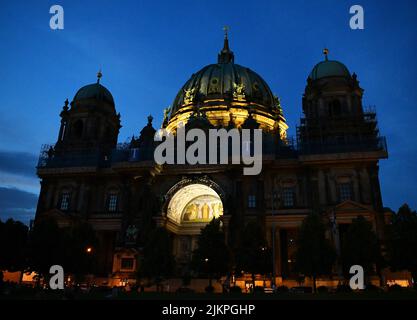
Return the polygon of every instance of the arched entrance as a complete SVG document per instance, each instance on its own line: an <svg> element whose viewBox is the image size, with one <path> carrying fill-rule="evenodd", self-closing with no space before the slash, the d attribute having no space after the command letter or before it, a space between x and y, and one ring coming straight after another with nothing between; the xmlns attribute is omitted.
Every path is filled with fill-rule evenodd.
<svg viewBox="0 0 417 320"><path fill-rule="evenodd" d="M208 223L214 218L219 218L223 213L223 205L219 194L213 189L206 185L198 183L190 184L183 187L176 192L169 201L167 211L167 218L172 221L180 225L183 223Z"/></svg>
<svg viewBox="0 0 417 320"><path fill-rule="evenodd" d="M174 186L167 195L166 218L166 228L174 234L173 240L173 253L176 258L177 262L186 264L190 261L192 252L197 248L197 238L201 231L212 219L217 218L223 215L223 203L220 194L213 188L213 184L207 184L196 181L188 181L188 183L181 182Z"/></svg>

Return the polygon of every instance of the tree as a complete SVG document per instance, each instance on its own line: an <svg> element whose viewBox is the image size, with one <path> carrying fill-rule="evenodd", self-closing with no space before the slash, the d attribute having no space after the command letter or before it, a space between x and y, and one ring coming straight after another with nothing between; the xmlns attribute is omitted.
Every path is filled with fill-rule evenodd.
<svg viewBox="0 0 417 320"><path fill-rule="evenodd" d="M30 260L29 265L31 270L37 272L39 275L38 280L38 284L41 277L48 278L49 274L49 270L52 265L62 265L64 264L63 239L63 235L56 222L52 219L45 218L35 221L35 224L30 234L29 247L29 258Z"/></svg>
<svg viewBox="0 0 417 320"><path fill-rule="evenodd" d="M220 225L220 219L214 219L202 229L198 239L198 247L193 254L192 265L193 269L208 276L209 282L209 287L212 287L212 280L213 276L220 276L227 273L229 265L229 256L230 258L228 247L226 246L224 233Z"/></svg>
<svg viewBox="0 0 417 320"><path fill-rule="evenodd" d="M16 271L20 271L26 268L26 256L28 236L28 227L21 222L9 219L4 223L0 221L0 270Z"/></svg>
<svg viewBox="0 0 417 320"><path fill-rule="evenodd" d="M261 224L257 221L251 221L246 224L244 229L239 247L237 250L236 261L236 265L239 270L245 271L250 273L252 277L253 288L255 288L255 275L269 273L272 269L272 255L271 250L267 247L267 243L265 238L265 234Z"/></svg>
<svg viewBox="0 0 417 320"><path fill-rule="evenodd" d="M387 228L387 248L390 266L394 270L408 270L411 272L414 283L414 287L417 287L417 215L416 211L412 211L407 204L403 204L399 209L397 214L393 216L392 223Z"/></svg>
<svg viewBox="0 0 417 320"><path fill-rule="evenodd" d="M94 272L96 260L96 254L98 241L97 240L96 235L90 224L86 222L80 221L67 228L62 229L62 244L64 267L65 272L73 274L77 280L81 280L84 275Z"/></svg>
<svg viewBox="0 0 417 320"><path fill-rule="evenodd" d="M306 217L303 222L298 235L298 243L296 255L296 269L307 276L313 277L313 291L316 292L316 282L317 276L330 274L332 266L336 258L336 254L334 248L325 236L325 227L321 220L321 218L318 214L314 213Z"/></svg>
<svg viewBox="0 0 417 320"><path fill-rule="evenodd" d="M69 227L59 228L55 220L46 218L36 221L30 236L30 266L32 270L37 272L42 277L49 278L49 270L52 265L61 265L64 269L64 273L74 274L77 279L88 273L93 272L95 257L95 250L97 243L95 234L90 224L86 222L80 221L75 223Z"/></svg>
<svg viewBox="0 0 417 320"><path fill-rule="evenodd" d="M354 219L348 228L343 240L342 251L342 261L345 275L349 275L349 270L352 265L359 265L363 267L366 275L372 273L374 268L373 268L375 264L381 263L382 258L380 252L376 235L372 229L372 224L366 220L363 216L359 216L355 219Z"/></svg>
<svg viewBox="0 0 417 320"><path fill-rule="evenodd" d="M146 241L143 252L143 257L139 272L140 275L154 280L158 286L161 281L171 275L173 271L175 263L172 253L172 246L169 233L163 228L157 228L152 231L149 236L148 241Z"/></svg>

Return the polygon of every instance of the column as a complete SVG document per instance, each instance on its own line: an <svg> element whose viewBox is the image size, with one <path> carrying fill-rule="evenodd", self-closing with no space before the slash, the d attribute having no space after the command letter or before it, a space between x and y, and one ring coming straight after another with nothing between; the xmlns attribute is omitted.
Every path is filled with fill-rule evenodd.
<svg viewBox="0 0 417 320"><path fill-rule="evenodd" d="M340 257L341 255L341 247L339 229L339 225L338 225L336 216L333 211L333 215L330 219L332 228L331 236L332 235L333 240L337 256ZM338 274L338 275L342 275L343 272L341 263L337 263L336 266L336 270Z"/></svg>
<svg viewBox="0 0 417 320"><path fill-rule="evenodd" d="M355 169L353 177L353 197L354 201L361 202L362 202L360 188L360 184L358 171L359 170Z"/></svg>
<svg viewBox="0 0 417 320"><path fill-rule="evenodd" d="M84 190L85 188L84 181L82 181L79 187L78 192L78 196L77 200L76 209L77 212L81 212L84 200L85 190Z"/></svg>
<svg viewBox="0 0 417 320"><path fill-rule="evenodd" d="M40 191L37 205L36 214L37 215L46 210L46 201L47 191L45 186L45 182L46 181L42 180L40 182Z"/></svg>
<svg viewBox="0 0 417 320"><path fill-rule="evenodd" d="M220 218L223 224L223 229L225 236L225 243L228 244L229 244L229 228L230 216L228 215L221 215Z"/></svg>
<svg viewBox="0 0 417 320"><path fill-rule="evenodd" d="M61 121L58 137L58 142L62 141L63 139L63 133L64 125L64 121L62 118Z"/></svg>
<svg viewBox="0 0 417 320"><path fill-rule="evenodd" d="M326 187L326 183L325 181L326 177L323 171L324 170L319 169L317 175L318 180L319 196L319 201L320 205L326 205L327 201L326 197L327 197Z"/></svg>
<svg viewBox="0 0 417 320"><path fill-rule="evenodd" d="M361 172L360 168L355 168L356 176L358 187L358 199L360 203L364 203L363 189L362 186Z"/></svg>
<svg viewBox="0 0 417 320"><path fill-rule="evenodd" d="M282 271L281 262L281 248L280 233L280 229L279 227L275 227L275 277L281 276Z"/></svg>

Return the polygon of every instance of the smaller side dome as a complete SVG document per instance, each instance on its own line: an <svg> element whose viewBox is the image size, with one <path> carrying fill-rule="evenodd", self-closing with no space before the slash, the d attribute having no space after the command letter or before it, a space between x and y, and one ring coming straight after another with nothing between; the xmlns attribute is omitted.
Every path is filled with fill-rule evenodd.
<svg viewBox="0 0 417 320"><path fill-rule="evenodd" d="M113 106L115 105L113 97L109 90L105 87L99 83L93 83L95 84L90 84L83 87L78 90L74 97L73 101L76 102L84 100L93 99L95 99L99 101L104 101L112 105Z"/></svg>
<svg viewBox="0 0 417 320"><path fill-rule="evenodd" d="M347 67L342 63L338 61L334 60L328 60L328 56L329 50L326 48L322 51L325 56L325 60L320 62L316 64L309 75L310 80L316 80L328 77L338 77L351 78L351 75Z"/></svg>
<svg viewBox="0 0 417 320"><path fill-rule="evenodd" d="M332 60L327 60L319 63L313 68L309 76L312 80L316 80L327 77L341 77L350 78L351 76L349 71L346 66L342 63L338 61Z"/></svg>

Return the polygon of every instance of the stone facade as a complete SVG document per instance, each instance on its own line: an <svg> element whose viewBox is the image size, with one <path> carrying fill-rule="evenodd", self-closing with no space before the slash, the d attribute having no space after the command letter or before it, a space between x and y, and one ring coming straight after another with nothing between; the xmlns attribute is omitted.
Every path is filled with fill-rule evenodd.
<svg viewBox="0 0 417 320"><path fill-rule="evenodd" d="M383 238L383 226L388 213L384 212L378 176L378 161L388 156L384 138L379 136L374 110L364 110L362 103L362 90L355 74L351 75L341 62L327 60L327 54L326 59L315 66L308 79L302 101L303 117L297 130L297 144L287 138L285 121L279 99L273 96L265 82L259 90L260 76L250 76L250 70L231 81L241 82L239 100L231 90L202 91L202 87L226 82L228 75L223 73L204 84L203 78L189 80L177 96L173 110L166 110L162 126L175 132L176 123L195 121L194 127L243 128L251 120L264 130L263 169L259 176L243 176L241 165L157 165L153 160L155 130L150 116L147 126L128 144L116 144L121 121L110 92L98 82L80 89L69 106L67 100L61 114L61 126L57 144L43 148L37 170L41 186L36 218L54 217L62 227L79 219L88 221L96 231L99 239L99 265L97 277L132 278L138 263L145 229L163 226L172 234L173 251L178 263L178 274L187 266L199 232L213 215L221 215L228 242L232 247L243 222L253 219L261 219L270 246L275 241L275 275L280 279L295 279L293 267L297 230L306 216L314 211L320 213L328 227L328 236L340 254L340 240L348 224L360 214L371 221L378 236ZM243 67L233 67L234 57L227 44L219 56L218 66L227 71L242 72ZM340 266L335 266L335 274L340 273ZM201 95L191 96L195 91Z"/></svg>

